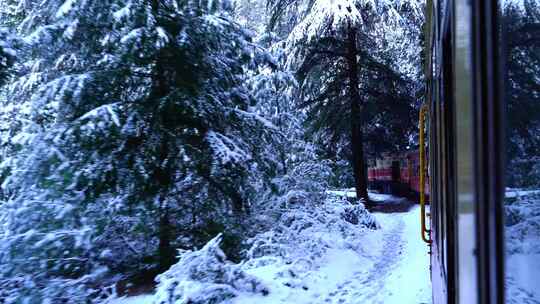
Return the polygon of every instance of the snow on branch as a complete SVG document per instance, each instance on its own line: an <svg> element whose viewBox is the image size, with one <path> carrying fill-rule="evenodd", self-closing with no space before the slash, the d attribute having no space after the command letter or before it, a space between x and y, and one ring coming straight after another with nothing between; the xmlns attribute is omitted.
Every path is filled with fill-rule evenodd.
<svg viewBox="0 0 540 304"><path fill-rule="evenodd" d="M301 41L311 42L315 39L318 39L336 31L339 31L348 26L354 26L363 23L362 17L353 0L317 0L307 17L297 26L294 29L289 36L288 40L288 44L293 45Z"/></svg>
<svg viewBox="0 0 540 304"><path fill-rule="evenodd" d="M219 303L235 297L242 293L253 293L265 295L268 294L268 289L256 278L248 274L241 270L241 265L237 265L228 261L224 253L219 247L223 236L219 234L201 249L197 251L184 251L180 252L180 260L167 271L157 277L158 286L156 295L154 299L155 303L167 303L172 304L189 303L196 304Z"/></svg>
<svg viewBox="0 0 540 304"><path fill-rule="evenodd" d="M117 113L116 113L115 109L118 105L118 103L113 103L109 104L106 104L98 107L86 113L79 118L79 120L93 120L97 118L105 118L108 120L112 121L116 126L120 127L121 125L120 120Z"/></svg>
<svg viewBox="0 0 540 304"><path fill-rule="evenodd" d="M206 138L210 146L214 152L214 154L221 164L232 163L240 163L245 162L251 159L251 156L234 141L230 138L222 134L210 130L207 134Z"/></svg>

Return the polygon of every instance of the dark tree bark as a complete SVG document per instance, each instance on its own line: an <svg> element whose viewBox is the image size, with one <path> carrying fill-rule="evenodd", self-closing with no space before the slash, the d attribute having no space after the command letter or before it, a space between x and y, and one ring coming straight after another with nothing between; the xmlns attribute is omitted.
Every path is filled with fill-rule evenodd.
<svg viewBox="0 0 540 304"><path fill-rule="evenodd" d="M357 56L358 52L357 47L357 29L349 24L348 29L348 33L346 45L346 50L347 76L349 84L349 95L351 110L351 140L352 156L351 158L355 183L356 195L358 199L363 199L368 207L370 203L367 190L367 182L365 158L363 145L362 116L362 108L359 90L358 65Z"/></svg>
<svg viewBox="0 0 540 304"><path fill-rule="evenodd" d="M169 269L175 262L176 258L175 254L175 250L171 244L172 240L172 228L169 217L169 211L167 206L162 202L162 205L160 209L159 235L158 256L159 260L158 264L158 268L161 273Z"/></svg>
<svg viewBox="0 0 540 304"><path fill-rule="evenodd" d="M175 263L176 257L175 249L172 244L174 228L170 220L170 209L166 200L167 193L172 187L173 183L174 169L173 165L175 161L171 159L172 155L177 155L177 152L172 152L174 141L166 131L160 130L171 120L166 117L166 113L160 111L159 106L161 99L168 95L170 92L171 85L167 76L167 70L169 55L166 49L162 49L156 56L152 79L152 84L149 99L149 112L152 112L154 128L160 133L159 153L153 178L156 182L156 190L159 197L159 206L158 215L159 219L158 230L158 237L159 241L157 254L158 258L158 267L160 272L166 271L171 266ZM152 13L156 16L160 14L160 0L151 0Z"/></svg>
<svg viewBox="0 0 540 304"><path fill-rule="evenodd" d="M160 147L159 164L155 171L154 178L157 182L159 194L159 217L158 236L159 240L158 251L158 256L159 260L158 267L161 272L165 271L176 262L176 253L172 244L174 235L174 228L170 220L170 212L169 203L171 202L166 201L167 194L173 186L172 176L174 175L174 168L170 165L175 162L168 160L170 156L169 150L171 149L169 142L172 140L168 138L168 135L164 135L161 140Z"/></svg>

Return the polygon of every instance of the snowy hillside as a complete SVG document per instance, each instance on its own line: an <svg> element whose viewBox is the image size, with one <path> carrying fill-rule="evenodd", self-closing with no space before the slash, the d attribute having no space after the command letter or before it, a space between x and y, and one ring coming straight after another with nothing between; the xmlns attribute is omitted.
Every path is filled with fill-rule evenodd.
<svg viewBox="0 0 540 304"><path fill-rule="evenodd" d="M219 248L219 237L197 252L183 253L181 261L159 279L160 283L156 295L115 300L110 303L117 304L124 303L135 304L162 303L206 303L211 297L220 303L248 304L253 303L269 304L282 303L314 304L321 303L374 303L431 303L431 293L429 280L427 246L419 239L418 206L410 204L407 212L392 214L378 213L370 216L361 205L352 206L346 201L331 196L319 211L310 213L292 212L281 219L276 229L253 238L248 260L238 264L226 262L223 253ZM179 302L166 302L173 297ZM411 288L412 281L415 287Z"/></svg>

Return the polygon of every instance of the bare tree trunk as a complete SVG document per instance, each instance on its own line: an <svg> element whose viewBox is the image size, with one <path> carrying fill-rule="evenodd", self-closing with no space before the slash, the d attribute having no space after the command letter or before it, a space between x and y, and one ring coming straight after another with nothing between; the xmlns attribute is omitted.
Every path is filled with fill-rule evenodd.
<svg viewBox="0 0 540 304"><path fill-rule="evenodd" d="M370 205L367 189L367 182L365 158L363 146L362 115L362 110L360 102L358 70L357 53L356 39L357 29L349 24L348 34L346 48L346 60L348 68L349 94L351 109L351 134L352 162L353 172L355 183L356 195L358 199L363 199L368 207Z"/></svg>

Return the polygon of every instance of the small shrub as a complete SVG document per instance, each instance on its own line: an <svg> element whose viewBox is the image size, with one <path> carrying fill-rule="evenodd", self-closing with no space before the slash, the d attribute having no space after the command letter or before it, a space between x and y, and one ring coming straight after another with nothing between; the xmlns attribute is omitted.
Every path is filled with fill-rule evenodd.
<svg viewBox="0 0 540 304"><path fill-rule="evenodd" d="M242 271L240 265L229 262L220 247L222 240L222 235L220 234L205 245L200 251L184 251L180 253L180 260L167 271L157 277L158 286L154 303L161 304L206 304L221 303L236 296L242 292L260 293L264 295L268 294L268 289L256 278Z"/></svg>

